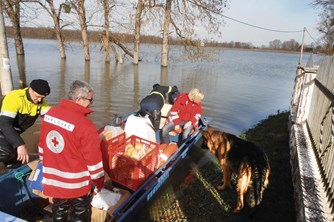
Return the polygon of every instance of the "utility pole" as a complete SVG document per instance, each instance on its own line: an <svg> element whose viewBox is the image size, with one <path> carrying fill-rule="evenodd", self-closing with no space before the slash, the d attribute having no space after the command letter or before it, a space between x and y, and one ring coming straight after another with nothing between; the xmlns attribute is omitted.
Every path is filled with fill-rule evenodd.
<svg viewBox="0 0 334 222"><path fill-rule="evenodd" d="M2 5L2 1L0 0L0 74L1 94L5 95L12 90L13 90L13 84L10 65L8 49L7 41L6 37L4 20L3 15Z"/></svg>
<svg viewBox="0 0 334 222"><path fill-rule="evenodd" d="M303 33L302 42L301 47L300 56L298 65L301 65L303 53L304 45L304 41L306 29L304 26Z"/></svg>

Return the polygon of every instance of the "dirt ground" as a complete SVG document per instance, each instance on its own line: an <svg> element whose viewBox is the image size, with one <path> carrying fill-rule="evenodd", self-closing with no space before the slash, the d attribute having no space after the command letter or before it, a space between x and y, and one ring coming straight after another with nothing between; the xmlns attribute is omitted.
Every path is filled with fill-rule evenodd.
<svg viewBox="0 0 334 222"><path fill-rule="evenodd" d="M155 203L153 209L160 205L161 207L156 215L151 214L149 221L180 221L201 222L205 221L216 222L224 221L225 222L266 222L288 222L296 221L293 197L293 187L291 177L291 169L289 161L290 157L289 153L288 112L283 112L276 115L270 116L240 136L246 139L253 142L266 152L268 156L271 168L269 187L265 190L263 200L257 208L251 209L247 206L239 213L233 213L233 210L236 205L236 194L235 189L231 190L218 191L216 187L221 184L222 175L216 159L212 156L212 161L208 161L195 169L190 170L188 176L182 178L181 185L175 186L170 185L165 188L164 192ZM185 166L181 166L184 171ZM147 218L142 221L148 221ZM202 155L208 155L204 153Z"/></svg>

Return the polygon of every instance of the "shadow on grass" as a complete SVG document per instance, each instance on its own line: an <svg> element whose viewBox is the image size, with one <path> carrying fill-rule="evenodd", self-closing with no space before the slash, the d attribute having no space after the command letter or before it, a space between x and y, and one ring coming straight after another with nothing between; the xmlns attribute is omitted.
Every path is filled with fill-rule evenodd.
<svg viewBox="0 0 334 222"><path fill-rule="evenodd" d="M266 152L268 156L271 168L271 174L269 180L269 185L264 193L263 200L258 207L251 209L247 206L239 213L233 213L237 199L235 188L235 184L233 184L233 189L228 189L223 191L219 191L215 188L222 183L222 174L217 159L208 152L203 150L196 145L189 154L190 161L182 163L177 172L170 180L162 190L162 192L151 207L146 208L149 211L155 211L155 214L148 213L149 219L146 217L145 221L182 221L201 222L205 221L216 222L224 221L225 222L245 222L249 221L260 222L264 221L277 222L286 221L284 222L295 221L295 210L293 202L293 188L292 184L289 149L288 120L289 112L283 112L269 117L259 123L251 129L247 130L242 136L248 140L253 142ZM187 172L187 175L182 174L181 171Z"/></svg>

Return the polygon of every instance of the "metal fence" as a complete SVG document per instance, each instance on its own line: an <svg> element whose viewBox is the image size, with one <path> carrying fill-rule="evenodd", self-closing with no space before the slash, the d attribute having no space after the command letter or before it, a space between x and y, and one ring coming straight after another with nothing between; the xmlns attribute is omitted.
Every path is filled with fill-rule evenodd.
<svg viewBox="0 0 334 222"><path fill-rule="evenodd" d="M290 142L296 146L291 148L297 150L295 160L299 161L298 171L305 171L302 167L309 167L312 165L303 164L304 159L301 150L308 150L307 152L313 151L314 156L316 160L317 169L308 169L312 171L318 170L320 174L320 181L313 182L316 184L322 183L321 186L315 186L316 190L316 198L312 201L325 201L329 204L325 204L330 212L319 208L319 212L327 213L321 218L331 218L320 220L323 221L333 220L333 217L327 214L334 214L334 122L334 57L327 57L319 61L319 66L313 66L313 61L304 67L298 65L293 96L292 94L290 124L295 129L290 136ZM302 181L298 184L302 186L303 192L299 201L306 201L308 191L305 187L305 181L312 179L304 175L299 175ZM300 141L300 135L296 135L299 126L299 131L306 131L301 134L310 142L310 149L301 146L307 146L307 142L300 145L292 140ZM303 214L312 211L311 207L307 208L310 203L298 204L305 207L298 213ZM323 187L325 200L321 200L319 193ZM309 215L304 218L311 218L313 217ZM306 222L311 220L305 219Z"/></svg>

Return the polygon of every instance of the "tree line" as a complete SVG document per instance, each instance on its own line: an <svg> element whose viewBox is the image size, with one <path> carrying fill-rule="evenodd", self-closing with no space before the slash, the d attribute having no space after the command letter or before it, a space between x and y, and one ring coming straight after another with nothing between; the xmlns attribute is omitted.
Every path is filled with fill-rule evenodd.
<svg viewBox="0 0 334 222"><path fill-rule="evenodd" d="M141 43L154 43L161 44L161 66L167 66L168 61L169 44L178 44L184 46L188 58L200 57L204 50L200 50L201 46L255 49L259 47L254 47L251 43L235 42L219 42L207 40L198 40L196 31L200 26L207 34L214 34L219 37L223 34L218 30L223 24L223 19L220 15L229 7L230 1L226 0L142 0L133 1L113 0L66 0L61 2L52 0L2 0L4 11L12 25L10 31L15 41L15 47L17 55L24 55L24 47L22 39L22 31L28 36L29 29L23 29L21 20L36 21L43 19L41 15L47 15L52 22L52 31L40 29L36 32L30 29L32 38L40 34L57 40L60 58L66 59L65 43L73 38L82 41L85 61L90 61L89 41L99 41L104 52L106 62L110 62L112 56L117 63L121 55L125 54L133 58L133 63L137 64L141 60L139 52ZM298 51L301 47L299 43L292 39L288 41L272 40L268 45L259 48L266 49L290 51ZM310 51L314 49L330 52L329 48L334 46L327 35L326 50L321 47L312 45L305 48ZM154 30L158 35L145 36L141 33L146 29ZM326 0L314 0L316 6L325 4ZM132 49L127 48L125 44L130 42L134 44ZM324 9L329 15L330 10Z"/></svg>
<svg viewBox="0 0 334 222"><path fill-rule="evenodd" d="M198 47L195 30L199 24L208 33L219 33L219 27L223 21L219 16L228 6L228 0L142 0L134 1L112 0L100 0L96 1L88 0L66 0L61 2L52 0L3 0L4 10L12 25L14 36L16 53L19 55L24 55L24 47L22 39L21 22L23 15L30 18L26 20L38 20L42 14L49 16L53 23L53 32L58 44L59 52L61 58L66 60L65 41L64 32L65 28L80 30L80 40L82 43L85 60L90 61L89 43L92 30L98 31L98 39L104 51L106 62L110 62L110 55L113 54L116 62L118 62L120 52L133 57L133 63L137 65L140 60L139 53L139 46L142 40L141 33L144 28L154 30L160 33L161 42L161 66L167 66L168 62L168 54L171 37L177 37L189 53L188 56L194 56L194 53L201 53L201 50L193 50L192 47ZM134 48L130 50L124 44L128 34L118 34L121 29L125 30L133 36L133 40Z"/></svg>
<svg viewBox="0 0 334 222"><path fill-rule="evenodd" d="M241 42L237 41L223 42L213 41L209 42L193 41L193 45L199 46L214 47L228 48L243 49L256 49L269 50L282 51L299 52L301 46L298 42L293 39L286 41L282 41L277 39L269 42L268 46L264 45L260 47L253 46L252 43ZM26 38L41 39L57 39L53 29L47 28L23 27L22 26L21 31L22 37ZM63 30L63 36L68 42L73 41L81 41L80 30ZM146 44L162 44L162 38L157 36L149 35L141 35L141 43ZM123 43L134 43L134 36L130 34L122 33L113 33L114 37L122 40ZM91 31L87 33L91 42L99 42L100 38L101 32L97 31ZM311 44L306 46L304 50L307 52L312 52L317 51L318 53L320 49ZM170 38L169 42L171 46L172 45L181 45L186 44L179 39ZM6 32L8 37L14 38L15 34L15 30L11 27L6 27Z"/></svg>

